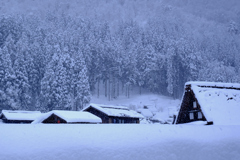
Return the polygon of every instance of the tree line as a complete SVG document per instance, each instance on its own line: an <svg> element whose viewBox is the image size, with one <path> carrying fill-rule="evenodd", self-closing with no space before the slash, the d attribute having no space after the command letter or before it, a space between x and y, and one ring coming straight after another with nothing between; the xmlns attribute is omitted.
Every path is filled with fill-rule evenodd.
<svg viewBox="0 0 240 160"><path fill-rule="evenodd" d="M99 96L102 91L109 101L123 94L129 97L133 89L137 89L140 95L144 90L177 98L181 97L185 81L197 80L226 82L239 82L240 48L239 32L236 22L231 22L227 26L221 25L216 29L217 23L190 16L184 17L182 12L165 6L158 17L151 17L145 22L144 26L134 20L119 21L114 29L110 22L97 19L75 18L64 13L58 14L50 10L45 17L34 15L12 15L0 17L0 109L19 109L48 111L54 109L79 110L91 101L91 93Z"/></svg>

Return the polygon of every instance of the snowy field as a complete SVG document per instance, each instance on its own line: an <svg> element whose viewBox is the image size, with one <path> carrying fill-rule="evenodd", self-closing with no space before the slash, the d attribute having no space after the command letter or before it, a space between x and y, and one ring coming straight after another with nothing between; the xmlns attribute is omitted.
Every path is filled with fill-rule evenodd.
<svg viewBox="0 0 240 160"><path fill-rule="evenodd" d="M199 160L227 160L238 160L240 156L240 125L230 126L224 126L216 125L206 126L199 124L172 125L150 124L6 124L0 123L0 160L51 160L55 159L62 160L101 160L105 159L112 160L182 160L190 159ZM123 105L133 109L137 109L142 108L145 104L152 111L161 117L167 119L169 115L169 108L177 108L181 100L174 100L168 97L148 94L150 95L134 95L129 98L123 97L109 101L103 95L99 98L93 97L91 102L96 103L104 104Z"/></svg>
<svg viewBox="0 0 240 160"><path fill-rule="evenodd" d="M240 126L218 126L188 125L132 124L71 124L57 124L53 125L47 124L0 124L0 159L3 160L51 160L55 159L62 160L100 160L104 159L123 160L180 160L192 159L199 160L226 160L224 159L232 160L239 159L240 155Z"/></svg>
<svg viewBox="0 0 240 160"><path fill-rule="evenodd" d="M96 95L93 95L91 101L93 103L108 104L121 105L138 108L143 106L144 105L150 106L151 107L155 107L159 110L163 111L164 110L168 107L176 107L180 104L180 100L178 99L174 100L173 98L161 95L155 94L144 94L140 95L136 93L132 94L134 95L130 95L130 99L125 96L119 96L119 98L108 101L107 97L106 97L102 94L98 99Z"/></svg>

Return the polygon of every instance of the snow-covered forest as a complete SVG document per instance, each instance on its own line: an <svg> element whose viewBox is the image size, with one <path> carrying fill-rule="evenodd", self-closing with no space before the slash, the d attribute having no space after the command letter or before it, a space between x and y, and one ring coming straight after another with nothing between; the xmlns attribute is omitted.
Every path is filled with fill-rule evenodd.
<svg viewBox="0 0 240 160"><path fill-rule="evenodd" d="M112 0L73 0L69 1L47 0L40 1L28 0L10 0L0 2L0 109L16 109L48 111L54 109L78 110L91 101L91 94L98 95L102 92L110 100L121 95L131 96L131 90L137 89L140 95L143 90L178 98L182 96L185 81L201 80L206 81L229 82L240 82L240 76L240 1L236 0L180 0L150 0Z"/></svg>

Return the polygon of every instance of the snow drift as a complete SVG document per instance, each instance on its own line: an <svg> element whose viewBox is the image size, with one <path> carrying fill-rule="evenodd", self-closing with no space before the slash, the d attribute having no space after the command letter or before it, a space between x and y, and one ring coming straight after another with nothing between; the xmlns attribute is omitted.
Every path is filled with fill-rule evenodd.
<svg viewBox="0 0 240 160"><path fill-rule="evenodd" d="M130 124L87 124L76 125L68 124L51 125L41 124L24 124L20 125L12 124L2 124L0 131L0 150L1 160L14 160L18 159L33 160L46 160L50 159L67 160L65 159L77 160L81 159L86 160L98 160L103 159L124 160L166 160L179 160L186 159L205 160L216 159L220 160L231 159L239 159L240 155L240 126L222 126L184 125L152 125Z"/></svg>

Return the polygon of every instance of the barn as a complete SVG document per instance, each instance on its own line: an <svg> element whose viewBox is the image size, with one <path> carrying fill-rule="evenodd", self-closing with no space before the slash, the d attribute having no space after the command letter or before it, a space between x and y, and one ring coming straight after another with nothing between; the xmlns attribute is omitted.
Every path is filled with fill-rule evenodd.
<svg viewBox="0 0 240 160"><path fill-rule="evenodd" d="M68 124L81 123L87 124L96 123L102 123L102 120L98 117L92 114L87 112L75 111L68 111L58 110L54 110L49 112L48 112L44 114L32 122L33 124L40 123L70 123Z"/></svg>
<svg viewBox="0 0 240 160"><path fill-rule="evenodd" d="M37 117L41 116L41 112L39 111L20 111L14 110L16 111L8 110L2 110L2 112L0 116L0 120L1 118L4 123L30 123L36 119Z"/></svg>
<svg viewBox="0 0 240 160"><path fill-rule="evenodd" d="M240 116L235 113L240 113L240 84L232 83L227 83L205 82L187 82L185 85L184 95L183 96L179 112L175 120L175 124L179 124L192 122L196 121L200 122L204 122L204 124L225 125L240 125Z"/></svg>
<svg viewBox="0 0 240 160"><path fill-rule="evenodd" d="M91 113L101 118L103 123L140 123L140 119L144 119L143 115L140 114L135 111L131 110L126 107L122 106L105 105L99 104L90 104L89 106L83 109L83 111L86 111Z"/></svg>

